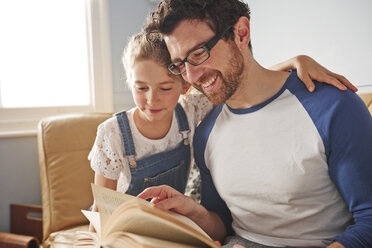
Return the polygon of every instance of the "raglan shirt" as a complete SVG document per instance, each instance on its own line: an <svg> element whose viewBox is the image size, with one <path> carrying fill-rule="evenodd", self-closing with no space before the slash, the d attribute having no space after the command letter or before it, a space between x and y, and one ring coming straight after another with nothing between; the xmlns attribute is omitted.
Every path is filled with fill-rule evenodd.
<svg viewBox="0 0 372 248"><path fill-rule="evenodd" d="M246 109L232 109L226 104L218 105L209 113L196 130L194 138L194 150L195 160L201 172L202 182L201 202L208 210L216 212L225 224L228 234L235 233L244 238L269 246L301 246L322 247L336 240L348 248L372 247L372 118L362 100L351 91L340 91L333 87L315 82L317 91L310 93L300 81L295 71L291 73L281 90L270 99L259 105Z"/></svg>

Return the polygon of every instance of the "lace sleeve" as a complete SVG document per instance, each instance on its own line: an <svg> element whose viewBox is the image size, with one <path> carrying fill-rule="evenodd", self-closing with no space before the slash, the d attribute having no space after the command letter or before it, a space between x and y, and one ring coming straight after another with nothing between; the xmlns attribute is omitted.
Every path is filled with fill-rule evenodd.
<svg viewBox="0 0 372 248"><path fill-rule="evenodd" d="M204 94L201 93L194 89L189 93L190 94L185 95L185 99L193 110L195 117L195 124L197 125L210 111L213 107L213 105Z"/></svg>
<svg viewBox="0 0 372 248"><path fill-rule="evenodd" d="M91 167L95 172L103 174L107 178L114 180L119 180L120 172L123 171L124 177L128 178L130 174L129 168L126 166L122 166L127 164L125 159L123 155L123 146L122 141L118 127L117 122L115 118L112 118L107 121L101 124L98 128L96 139L92 149L88 157L91 162Z"/></svg>

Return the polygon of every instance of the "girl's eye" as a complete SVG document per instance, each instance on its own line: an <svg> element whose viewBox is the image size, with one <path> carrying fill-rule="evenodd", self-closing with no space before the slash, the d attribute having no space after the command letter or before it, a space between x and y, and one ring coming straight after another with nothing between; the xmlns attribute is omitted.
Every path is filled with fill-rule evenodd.
<svg viewBox="0 0 372 248"><path fill-rule="evenodd" d="M172 89L173 88L161 88L162 91L168 91Z"/></svg>
<svg viewBox="0 0 372 248"><path fill-rule="evenodd" d="M137 87L137 90L142 91L146 90L148 88L146 87Z"/></svg>

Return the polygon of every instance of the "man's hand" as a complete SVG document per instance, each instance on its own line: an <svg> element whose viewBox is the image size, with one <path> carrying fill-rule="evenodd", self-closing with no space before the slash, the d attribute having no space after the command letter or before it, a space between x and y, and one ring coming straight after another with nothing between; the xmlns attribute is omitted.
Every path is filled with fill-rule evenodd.
<svg viewBox="0 0 372 248"><path fill-rule="evenodd" d="M151 187L147 188L141 193L136 197L144 199L152 199L151 202L154 203L156 208L163 210L171 210L187 217L193 220L197 219L198 211L200 205L193 201L192 198L186 196L171 187L166 185L161 185L163 186Z"/></svg>
<svg viewBox="0 0 372 248"><path fill-rule="evenodd" d="M166 185L151 187L146 189L141 193L137 197L144 199L148 199L152 198L151 202L154 203L156 208L163 210L171 210L178 213L183 215L191 219L209 235L213 240L223 241L226 236L226 229L224 224L219 216L215 212L210 212L205 208L201 205L197 203L191 198L184 195L171 187Z"/></svg>

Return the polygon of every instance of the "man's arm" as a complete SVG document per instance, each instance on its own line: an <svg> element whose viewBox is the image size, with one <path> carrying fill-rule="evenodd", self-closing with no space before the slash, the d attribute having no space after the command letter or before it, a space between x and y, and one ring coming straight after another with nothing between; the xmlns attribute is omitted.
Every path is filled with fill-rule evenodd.
<svg viewBox="0 0 372 248"><path fill-rule="evenodd" d="M346 231L333 239L348 248L372 247L372 149L372 118L369 112L360 98L351 92L346 92L343 98L336 103L334 112L332 114L332 119L329 125L329 134L328 143L325 143L326 152L329 168L329 174L343 198L350 212L353 215L355 224L349 226Z"/></svg>
<svg viewBox="0 0 372 248"><path fill-rule="evenodd" d="M352 84L343 76L332 72L327 69L319 64L314 60L310 57L305 55L299 55L288 60L280 63L276 65L270 67L269 69L279 71L297 70L297 75L306 86L311 93L315 90L315 86L313 80L330 84L336 87L341 90L346 90L346 87L350 89L355 93L358 89Z"/></svg>
<svg viewBox="0 0 372 248"><path fill-rule="evenodd" d="M152 202L154 203L156 207L162 210L171 210L187 217L194 221L200 227L214 240L223 241L226 235L224 224L220 218L216 213L209 211L201 205L195 202L189 197L184 195L171 187L166 185L161 185L163 186L150 187L146 189L141 193L137 197L144 199L148 199L152 198Z"/></svg>

